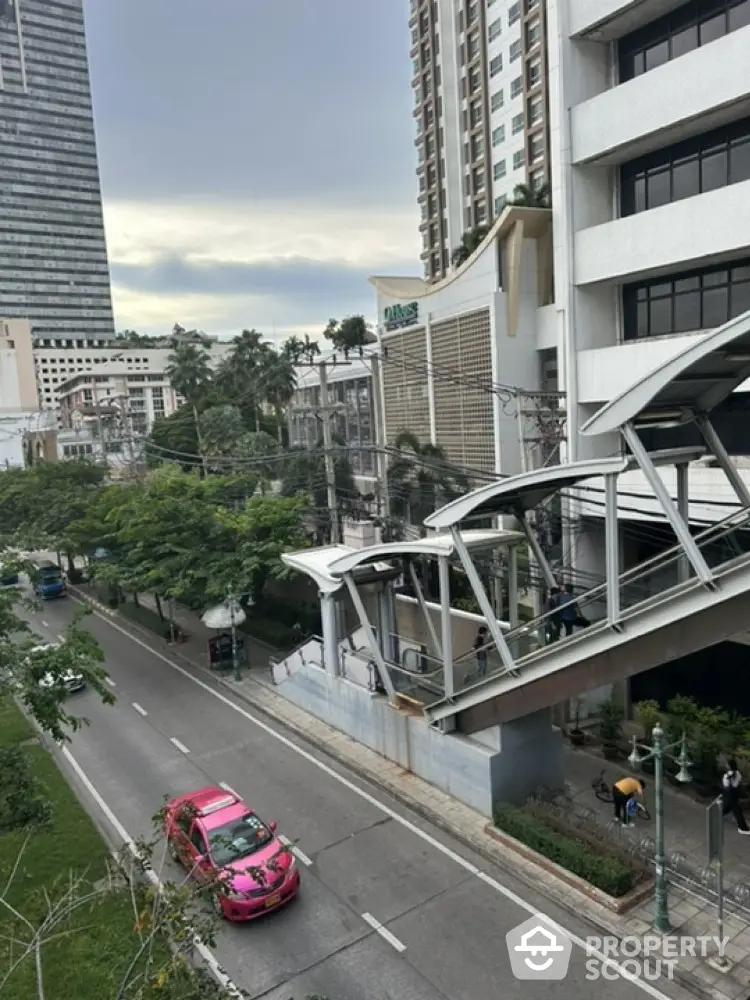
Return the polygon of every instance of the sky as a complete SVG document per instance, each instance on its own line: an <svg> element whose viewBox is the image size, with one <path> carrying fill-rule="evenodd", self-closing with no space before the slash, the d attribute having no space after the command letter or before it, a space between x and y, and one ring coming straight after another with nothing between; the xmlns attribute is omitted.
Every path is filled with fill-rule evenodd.
<svg viewBox="0 0 750 1000"><path fill-rule="evenodd" d="M319 337L329 319L362 312L373 322L376 297L366 278L372 274L420 274L407 0L84 0L103 196L117 328L163 334L176 323L226 337L251 326L280 341L292 334Z"/></svg>

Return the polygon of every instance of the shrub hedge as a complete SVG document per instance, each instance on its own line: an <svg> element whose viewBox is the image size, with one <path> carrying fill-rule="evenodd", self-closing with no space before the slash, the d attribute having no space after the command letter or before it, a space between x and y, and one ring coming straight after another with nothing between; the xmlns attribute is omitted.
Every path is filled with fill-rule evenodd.
<svg viewBox="0 0 750 1000"><path fill-rule="evenodd" d="M590 845L574 838L566 836L547 826L539 819L521 808L499 803L494 809L494 822L499 829L541 855L611 896L617 898L623 896L633 888L638 878L638 873L618 858L595 853Z"/></svg>

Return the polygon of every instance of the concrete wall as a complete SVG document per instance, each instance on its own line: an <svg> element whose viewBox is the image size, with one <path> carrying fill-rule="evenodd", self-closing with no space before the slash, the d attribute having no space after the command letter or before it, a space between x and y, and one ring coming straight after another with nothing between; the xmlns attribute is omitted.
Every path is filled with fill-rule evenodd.
<svg viewBox="0 0 750 1000"><path fill-rule="evenodd" d="M277 691L293 703L486 816L491 817L493 801L523 801L537 786L560 787L562 782L561 734L550 726L549 713L537 713L536 717L511 724L493 744L492 734L482 734L482 738L442 733L428 726L424 718L407 714L391 707L386 700L345 679L332 677L322 670L308 664L305 668L298 665L291 675L278 681Z"/></svg>

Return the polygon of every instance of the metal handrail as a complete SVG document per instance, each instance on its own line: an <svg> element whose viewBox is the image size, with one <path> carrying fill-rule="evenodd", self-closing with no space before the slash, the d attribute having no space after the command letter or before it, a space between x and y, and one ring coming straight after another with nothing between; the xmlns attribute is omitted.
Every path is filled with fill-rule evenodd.
<svg viewBox="0 0 750 1000"><path fill-rule="evenodd" d="M506 633L505 638L509 640L537 631L539 624L548 621L560 613L561 609L575 604L587 604L595 600L606 596L607 586L606 582L589 591L525 623ZM620 587L641 578L653 569L673 562L679 558L687 558L683 548L679 543L668 550L625 572L618 578ZM750 522L750 510L744 509L735 512L694 537L695 541L699 546L707 541L717 540L739 527ZM487 644L488 649L495 647L493 642ZM728 523L739 518L736 524Z"/></svg>
<svg viewBox="0 0 750 1000"><path fill-rule="evenodd" d="M318 642L322 645L323 641L322 637L315 634L310 634L289 651L285 653L282 659L278 660L274 657L269 657L269 663L277 665L292 656L299 651L310 642L314 640Z"/></svg>

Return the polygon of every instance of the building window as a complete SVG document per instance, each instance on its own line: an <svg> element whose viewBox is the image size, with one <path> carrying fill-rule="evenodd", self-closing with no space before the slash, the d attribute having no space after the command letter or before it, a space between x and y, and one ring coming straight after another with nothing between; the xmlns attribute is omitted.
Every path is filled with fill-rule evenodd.
<svg viewBox="0 0 750 1000"><path fill-rule="evenodd" d="M532 173L530 178L531 182L531 185L534 190L538 190L546 183L546 179L544 170L537 170Z"/></svg>
<svg viewBox="0 0 750 1000"><path fill-rule="evenodd" d="M651 70L742 27L750 25L750 0L692 0L676 10L622 38L619 43L619 58L620 80L624 82Z"/></svg>
<svg viewBox="0 0 750 1000"><path fill-rule="evenodd" d="M521 41L517 40L512 42L510 48L510 61L512 62L520 58L522 50Z"/></svg>
<svg viewBox="0 0 750 1000"><path fill-rule="evenodd" d="M480 136L475 136L472 142L472 147L473 157L475 160L481 158L484 154L484 139Z"/></svg>
<svg viewBox="0 0 750 1000"><path fill-rule="evenodd" d="M480 225L486 222L487 218L487 207L485 202L478 202L475 207L475 216L476 224Z"/></svg>
<svg viewBox="0 0 750 1000"><path fill-rule="evenodd" d="M527 72L527 83L529 90L540 84L541 80L541 60L537 59L528 65Z"/></svg>
<svg viewBox="0 0 750 1000"><path fill-rule="evenodd" d="M543 100L541 96L539 96L531 99L528 103L528 115L529 121L532 126L540 122L543 116Z"/></svg>
<svg viewBox="0 0 750 1000"><path fill-rule="evenodd" d="M474 190L476 194L484 190L486 180L484 170L480 169L474 170Z"/></svg>
<svg viewBox="0 0 750 1000"><path fill-rule="evenodd" d="M527 24L526 29L526 48L529 50L539 43L541 35L541 28L539 19L537 18Z"/></svg>
<svg viewBox="0 0 750 1000"><path fill-rule="evenodd" d="M520 6L520 2L515 2L509 7L508 12L508 24L511 25L515 23L519 20L521 15Z"/></svg>
<svg viewBox="0 0 750 1000"><path fill-rule="evenodd" d="M492 135L492 143L493 147L496 147L504 142L505 138L505 125L500 125L493 130Z"/></svg>
<svg viewBox="0 0 750 1000"><path fill-rule="evenodd" d="M494 92L491 97L491 112L494 112L500 109L504 106L504 93L502 89Z"/></svg>
<svg viewBox="0 0 750 1000"><path fill-rule="evenodd" d="M516 170L523 168L525 164L525 150L518 150L513 155L513 169Z"/></svg>
<svg viewBox="0 0 750 1000"><path fill-rule="evenodd" d="M503 55L499 54L493 58L490 63L490 76L494 76L501 72L503 68L503 63L502 56Z"/></svg>
<svg viewBox="0 0 750 1000"><path fill-rule="evenodd" d="M498 18L489 25L488 32L489 41L492 42L500 36L502 32L502 22L500 18Z"/></svg>
<svg viewBox="0 0 750 1000"><path fill-rule="evenodd" d="M497 216L501 215L505 208L507 203L507 195L503 195L496 197L494 203L494 207L495 215Z"/></svg>
<svg viewBox="0 0 750 1000"><path fill-rule="evenodd" d="M621 167L621 212L623 216L635 214L732 184L750 180L750 117L640 158Z"/></svg>
<svg viewBox="0 0 750 1000"><path fill-rule="evenodd" d="M480 124L482 120L482 109L481 102L472 103L470 110L470 119L472 128Z"/></svg>
<svg viewBox="0 0 750 1000"><path fill-rule="evenodd" d="M512 133L513 135L517 134L522 131L523 131L525 122L524 116L523 112L513 117L512 122Z"/></svg>
<svg viewBox="0 0 750 1000"><path fill-rule="evenodd" d="M750 258L727 267L716 267L624 286L623 291L624 339L628 340L717 328L750 308Z"/></svg>
<svg viewBox="0 0 750 1000"><path fill-rule="evenodd" d="M525 0L525 11L527 14L537 8L539 0Z"/></svg>
<svg viewBox="0 0 750 1000"><path fill-rule="evenodd" d="M493 177L495 181L500 180L506 176L506 163L505 159L499 161L493 165Z"/></svg>
<svg viewBox="0 0 750 1000"><path fill-rule="evenodd" d="M532 163L536 162L544 157L544 139L543 135L538 133L532 136L529 143L530 158Z"/></svg>
<svg viewBox="0 0 750 1000"><path fill-rule="evenodd" d="M510 90L511 98L515 98L520 95L523 89L523 79L519 76L511 82Z"/></svg>

